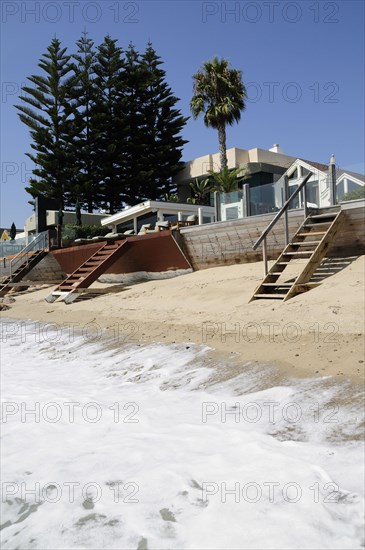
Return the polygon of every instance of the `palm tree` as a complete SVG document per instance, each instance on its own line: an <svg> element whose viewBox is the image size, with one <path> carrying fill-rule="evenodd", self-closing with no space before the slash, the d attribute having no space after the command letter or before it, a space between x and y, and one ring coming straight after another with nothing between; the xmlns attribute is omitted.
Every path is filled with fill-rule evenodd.
<svg viewBox="0 0 365 550"><path fill-rule="evenodd" d="M203 64L203 68L199 70L193 77L194 82L193 89L193 97L190 103L190 108L195 119L204 112L204 122L207 127L211 127L218 130L221 169L227 168L226 141L226 126L234 123L240 120L241 114L245 109L245 100L247 95L245 86L242 81L242 75L241 71L230 68L230 64L228 60L215 58Z"/></svg>
<svg viewBox="0 0 365 550"><path fill-rule="evenodd" d="M248 173L242 168L237 168L233 170L230 170L226 167L219 172L209 171L210 176L212 180L213 186L213 190L225 193L229 193L237 190L240 184L248 177Z"/></svg>

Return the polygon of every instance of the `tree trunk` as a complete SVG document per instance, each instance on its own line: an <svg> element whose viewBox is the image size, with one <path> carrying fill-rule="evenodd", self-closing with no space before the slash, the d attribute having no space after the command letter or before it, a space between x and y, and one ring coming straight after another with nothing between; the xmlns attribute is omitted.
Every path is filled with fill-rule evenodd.
<svg viewBox="0 0 365 550"><path fill-rule="evenodd" d="M224 125L221 125L218 129L219 142L220 164L221 164L220 169L222 170L226 168L227 168L228 161L227 163L226 146L226 130Z"/></svg>

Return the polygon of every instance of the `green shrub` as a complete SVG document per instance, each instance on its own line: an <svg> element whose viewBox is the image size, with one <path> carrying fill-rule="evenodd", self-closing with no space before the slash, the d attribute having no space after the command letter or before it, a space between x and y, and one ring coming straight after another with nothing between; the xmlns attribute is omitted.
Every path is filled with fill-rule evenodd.
<svg viewBox="0 0 365 550"><path fill-rule="evenodd" d="M341 197L340 197L339 201L346 201L360 199L365 198L365 186L362 186L357 189L350 192L349 192Z"/></svg>
<svg viewBox="0 0 365 550"><path fill-rule="evenodd" d="M62 241L73 241L77 239L84 238L91 238L97 236L104 236L111 231L109 228L96 225L86 225L80 226L68 224L62 227Z"/></svg>

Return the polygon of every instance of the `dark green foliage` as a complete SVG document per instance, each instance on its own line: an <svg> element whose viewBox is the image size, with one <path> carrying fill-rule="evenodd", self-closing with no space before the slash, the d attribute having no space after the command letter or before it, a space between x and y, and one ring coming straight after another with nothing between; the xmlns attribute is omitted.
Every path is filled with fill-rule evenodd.
<svg viewBox="0 0 365 550"><path fill-rule="evenodd" d="M360 199L365 198L365 186L362 186L340 197L339 201L346 201Z"/></svg>
<svg viewBox="0 0 365 550"><path fill-rule="evenodd" d="M76 224L74 225L81 226L82 224L81 206L78 200L77 201L75 205L76 220Z"/></svg>
<svg viewBox="0 0 365 550"><path fill-rule="evenodd" d="M21 121L29 127L32 139L31 148L35 151L26 155L37 165L33 170L33 176L29 181L30 186L25 189L33 196L42 195L48 198L59 199L61 206L68 203L70 191L70 182L72 178L72 164L69 158L69 148L71 129L67 111L67 107L69 103L69 89L72 78L71 73L70 56L66 54L66 48L62 48L59 40L55 38L41 59L38 65L43 71L43 76L33 75L27 78L35 87L25 86L21 90L26 94L19 97L26 104L16 106Z"/></svg>
<svg viewBox="0 0 365 550"><path fill-rule="evenodd" d="M221 192L225 193L229 193L237 190L243 182L248 176L245 170L246 169L238 168L231 170L227 168L223 168L220 172L209 171L210 179L211 177L212 190Z"/></svg>
<svg viewBox="0 0 365 550"><path fill-rule="evenodd" d="M62 239L65 241L72 241L76 239L83 238L91 238L97 236L104 236L111 231L106 227L95 225L84 225L82 226L70 224L66 224L66 225L62 227Z"/></svg>
<svg viewBox="0 0 365 550"><path fill-rule="evenodd" d="M141 58L140 69L144 79L142 88L143 98L141 109L143 121L141 136L143 138L145 153L140 157L143 168L140 173L142 191L140 199L158 199L164 194L173 192L171 180L172 176L182 169L183 163L181 162L182 148L186 141L181 138L180 133L188 119L183 117L176 107L179 98L174 97L170 88L165 81L165 71L161 68L162 62L149 42L146 52Z"/></svg>
<svg viewBox="0 0 365 550"><path fill-rule="evenodd" d="M14 240L16 236L16 227L14 222L13 222L10 229L10 233L9 235L11 240Z"/></svg>
<svg viewBox="0 0 365 550"><path fill-rule="evenodd" d="M194 119L204 113L204 121L205 125L218 130L221 169L227 168L226 143L226 126L238 122L245 107L245 101L247 96L246 89L242 81L242 76L241 71L230 68L230 64L228 60L215 58L203 64L203 68L197 71L193 78L194 83L193 88L193 97L190 104L191 109Z"/></svg>
<svg viewBox="0 0 365 550"><path fill-rule="evenodd" d="M186 141L181 138L180 133L187 121L176 107L178 101L165 81L165 71L161 68L162 62L149 42L146 53L140 55L131 43L128 48L125 55L125 65L123 75L123 88L127 137L124 150L125 154L124 164L125 168L125 195L124 200L129 204L136 204L147 199L156 200L173 191L171 179L183 166L181 160L182 148Z"/></svg>
<svg viewBox="0 0 365 550"><path fill-rule="evenodd" d="M82 206L91 214L98 203L100 191L98 178L95 169L95 136L96 130L94 112L96 99L95 68L96 55L93 42L85 31L77 42L78 51L73 57L72 67L74 74L74 79L70 88L71 101L69 107L69 112L72 116L72 128L73 132L71 145L73 153L72 161L75 172L75 179L71 187L72 204L79 200Z"/></svg>
<svg viewBox="0 0 365 550"><path fill-rule="evenodd" d="M179 199L177 195L175 194L170 194L166 193L163 200L166 202L178 203L179 201Z"/></svg>
<svg viewBox="0 0 365 550"><path fill-rule="evenodd" d="M209 178L206 178L202 180L196 179L192 182L190 184L193 194L191 201L192 203L197 204L203 205L209 203L209 199L208 197L210 193L215 190L213 185Z"/></svg>
<svg viewBox="0 0 365 550"><path fill-rule="evenodd" d="M77 53L71 56L61 46L59 40L54 39L39 63L44 75L28 77L34 88L24 87L23 105L17 106L20 118L29 128L35 153L28 155L36 165L27 191L34 197L38 195L59 199L61 207L74 206L77 200L89 212L101 207L113 214L126 205L132 205L146 199L161 199L172 192L172 178L182 167L182 148L185 143L180 134L187 120L176 106L178 101L165 81L165 71L161 68L162 62L150 43L142 55L131 44L125 53L109 35L97 48L84 32L77 44Z"/></svg>
<svg viewBox="0 0 365 550"><path fill-rule="evenodd" d="M95 72L96 100L94 108L95 134L95 146L94 150L95 162L95 171L100 187L103 201L101 206L107 206L111 215L121 208L123 200L123 170L124 146L126 138L126 130L123 95L123 73L124 63L122 57L122 50L117 45L117 41L107 36L99 47L96 55Z"/></svg>

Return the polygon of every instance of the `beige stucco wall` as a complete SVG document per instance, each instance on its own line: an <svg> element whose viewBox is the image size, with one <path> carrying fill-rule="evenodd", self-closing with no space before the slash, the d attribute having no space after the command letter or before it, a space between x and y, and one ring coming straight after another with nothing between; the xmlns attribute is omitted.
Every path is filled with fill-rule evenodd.
<svg viewBox="0 0 365 550"><path fill-rule="evenodd" d="M258 148L248 150L236 148L231 148L227 150L227 159L229 168L234 168L239 166L243 166L250 162L259 162L278 165L284 167L288 167L298 158ZM196 158L186 163L184 169L174 177L174 183L179 184L187 181L191 181L194 178L208 175L208 170L212 170L219 171L220 167L220 158L219 153L216 153Z"/></svg>
<svg viewBox="0 0 365 550"><path fill-rule="evenodd" d="M108 216L105 214L94 214L82 213L81 215L82 225L100 225L101 219L104 219ZM26 220L24 228L26 233L34 232L36 228L35 213ZM76 216L75 212L64 211L63 225L76 223ZM58 221L58 211L47 211L47 225L57 225Z"/></svg>
<svg viewBox="0 0 365 550"><path fill-rule="evenodd" d="M258 162L278 165L284 167L288 167L295 161L297 157L288 156L280 153L276 153L268 150L257 148L255 148L248 151L249 155L249 162Z"/></svg>
<svg viewBox="0 0 365 550"><path fill-rule="evenodd" d="M220 156L218 152L214 154L204 155L186 163L182 171L177 174L174 178L174 182L177 184L198 177L207 175L209 170L219 171L220 167ZM229 168L236 168L238 161L238 156L244 161L243 159L248 158L247 151L235 148L227 149L227 160Z"/></svg>

